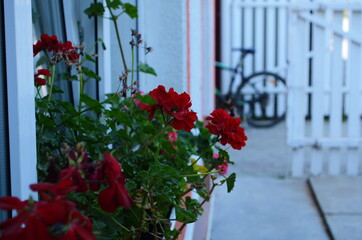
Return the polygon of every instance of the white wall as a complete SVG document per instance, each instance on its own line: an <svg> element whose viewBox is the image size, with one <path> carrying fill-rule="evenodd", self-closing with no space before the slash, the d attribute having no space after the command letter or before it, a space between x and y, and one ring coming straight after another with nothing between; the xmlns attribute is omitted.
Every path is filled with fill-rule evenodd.
<svg viewBox="0 0 362 240"><path fill-rule="evenodd" d="M145 62L154 68L158 76L147 75L141 74L141 90L147 92L161 84L167 87L174 87L176 91L181 92L185 91L191 94L191 98L193 103L193 110L197 112L200 120L204 116L209 114L213 108L214 72L213 64L214 54L214 31L213 12L214 0L155 0L153 1L139 1L139 29L147 45L153 48L153 51L145 56L140 50L140 61Z"/></svg>
<svg viewBox="0 0 362 240"><path fill-rule="evenodd" d="M139 28L147 45L153 48L153 51L145 56L140 50L140 61L147 63L154 68L158 76L144 75L141 79L141 86L142 90L147 92L161 84L167 87L174 87L176 91L187 91L186 78L186 26L185 22L186 18L186 6L184 0L155 0L153 1L140 1L139 10Z"/></svg>

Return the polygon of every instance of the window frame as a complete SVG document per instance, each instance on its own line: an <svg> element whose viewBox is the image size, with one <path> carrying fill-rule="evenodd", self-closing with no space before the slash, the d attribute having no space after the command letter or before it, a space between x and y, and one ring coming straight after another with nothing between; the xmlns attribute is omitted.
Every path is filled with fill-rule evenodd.
<svg viewBox="0 0 362 240"><path fill-rule="evenodd" d="M32 9L30 0L17 0L15 1L4 1L5 42L6 50L6 64L8 107L9 146L10 164L11 195L18 197L23 200L28 199L31 194L35 200L37 195L32 193L29 188L29 184L37 182L36 159L36 137L34 87L33 75L32 30Z"/></svg>

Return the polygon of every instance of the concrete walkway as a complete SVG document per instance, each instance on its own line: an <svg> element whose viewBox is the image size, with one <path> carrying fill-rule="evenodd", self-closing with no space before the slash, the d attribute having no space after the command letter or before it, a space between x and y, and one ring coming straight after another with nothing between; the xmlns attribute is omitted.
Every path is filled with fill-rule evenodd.
<svg viewBox="0 0 362 240"><path fill-rule="evenodd" d="M329 240L328 236L325 231L321 220L314 204L309 195L307 186L303 180L290 179L282 180L268 178L238 178L236 187L232 193L227 194L225 189L217 189L211 238L213 240Z"/></svg>
<svg viewBox="0 0 362 240"><path fill-rule="evenodd" d="M362 240L362 177L314 177L309 180L312 191L315 195L315 197L323 215L323 219L328 229L335 240Z"/></svg>
<svg viewBox="0 0 362 240"><path fill-rule="evenodd" d="M282 124L270 129L258 129L246 128L245 130L249 138L246 148L240 151L229 150L232 160L236 163L228 170L237 174L235 189L229 194L223 186L219 188L215 193L211 235L210 240L322 240L326 239L347 240L362 239L362 178L340 177L318 177L307 179L289 177L290 161L290 154L286 142L285 124Z"/></svg>

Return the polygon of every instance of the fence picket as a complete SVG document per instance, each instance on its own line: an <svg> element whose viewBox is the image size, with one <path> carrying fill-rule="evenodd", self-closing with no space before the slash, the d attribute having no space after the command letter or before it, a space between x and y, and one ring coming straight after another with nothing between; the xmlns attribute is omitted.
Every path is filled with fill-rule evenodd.
<svg viewBox="0 0 362 240"><path fill-rule="evenodd" d="M342 82L343 76L343 62L341 57L342 45L342 38L334 33L334 43L333 60L333 65L332 72L333 72L331 80L332 80L331 88L330 101L330 112L329 133L329 137L333 138L337 138L341 137L342 133L342 92L341 90L343 86Z"/></svg>
<svg viewBox="0 0 362 240"><path fill-rule="evenodd" d="M278 74L283 77L287 76L286 75L286 49L287 41L286 37L287 25L287 10L285 6L282 6L278 8L277 39L277 64ZM284 104L286 101L286 94L278 94L277 96L278 110L277 116L281 116L286 110L286 106ZM285 4L289 1L287 0L282 0L281 4L285 3ZM282 86L278 86L278 90L281 90Z"/></svg>
<svg viewBox="0 0 362 240"><path fill-rule="evenodd" d="M313 42L312 42L314 57L312 60L312 83L313 89L312 93L311 114L311 136L313 140L317 143L318 139L324 137L323 127L324 123L323 108L323 79L325 72L324 70L326 66L324 63L326 62L328 57L326 49L328 49L328 43L323 41L324 39L326 29L313 23L312 31L313 29ZM323 164L322 159L322 153L317 144L315 148L311 148L311 174L318 175L322 173ZM324 42L325 46L319 46L320 42ZM314 12L314 14L318 14L323 16L323 14Z"/></svg>
<svg viewBox="0 0 362 240"><path fill-rule="evenodd" d="M276 57L276 50L275 52L276 46L276 8L272 6L269 6L266 11L266 21L267 19L266 28L266 62L267 60L266 69L269 71L275 71L276 63L275 61ZM269 117L273 117L274 115L274 109L275 99L272 97L269 99L270 103L266 110L266 116ZM270 87L268 88L265 90L267 91L272 89L270 85L266 85Z"/></svg>
<svg viewBox="0 0 362 240"><path fill-rule="evenodd" d="M264 70L264 61L265 57L264 50L265 52L264 45L264 31L265 27L264 22L265 17L264 13L265 9L264 7L257 7L255 10L255 47L256 51L255 56L255 71L260 71Z"/></svg>
<svg viewBox="0 0 362 240"><path fill-rule="evenodd" d="M244 27L242 37L243 35L243 46L241 47L248 48L252 48L253 46L253 27L254 23L253 18L253 9L250 7L245 7L244 9L243 7L244 15ZM250 55L245 58L244 63L244 72L246 76L251 74L253 71L253 56ZM250 2L250 0L249 1L245 1L245 3Z"/></svg>
<svg viewBox="0 0 362 240"><path fill-rule="evenodd" d="M255 9L255 30L254 28L255 36L255 45L254 45L256 50L254 58L254 67L255 71L261 71L265 69L265 49L264 45L265 41L265 27L266 27L264 23L265 19L265 13L266 9L262 7L253 8ZM255 107L255 113L257 116L261 116L262 114L261 108L258 103Z"/></svg>

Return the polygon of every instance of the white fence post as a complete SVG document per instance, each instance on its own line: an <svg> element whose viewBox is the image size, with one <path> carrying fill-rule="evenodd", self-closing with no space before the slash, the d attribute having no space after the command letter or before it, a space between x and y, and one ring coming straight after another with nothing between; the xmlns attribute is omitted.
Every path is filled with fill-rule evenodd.
<svg viewBox="0 0 362 240"><path fill-rule="evenodd" d="M289 48L290 58L296 61L291 61L290 68L288 72L288 82L291 93L288 100L288 117L287 121L288 141L293 145L292 166L292 176L300 176L304 174L304 149L301 144L301 142L305 133L305 124L304 120L306 111L306 96L305 89L306 79L308 71L307 65L308 63L307 53L308 49L308 22L303 19L297 17L294 13L289 23L290 34L291 33L289 40ZM296 103L298 103L298 107L296 107Z"/></svg>

